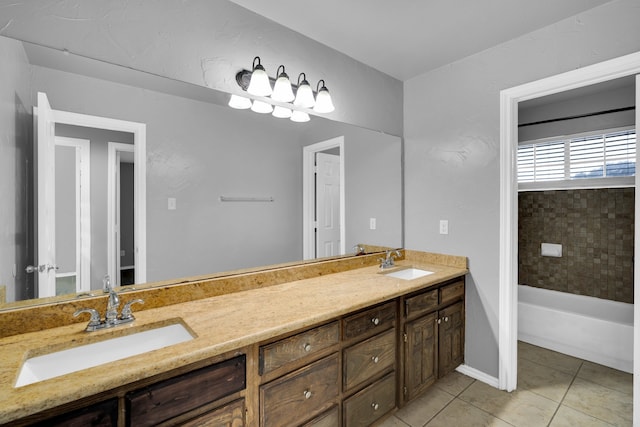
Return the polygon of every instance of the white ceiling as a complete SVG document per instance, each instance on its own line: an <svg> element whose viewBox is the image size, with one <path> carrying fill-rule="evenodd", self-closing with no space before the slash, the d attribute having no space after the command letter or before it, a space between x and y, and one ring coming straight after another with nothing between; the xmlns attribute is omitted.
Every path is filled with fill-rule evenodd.
<svg viewBox="0 0 640 427"><path fill-rule="evenodd" d="M345 54L376 69L403 81L574 15L594 7L607 3L612 0L305 0L230 0L235 3Z"/></svg>

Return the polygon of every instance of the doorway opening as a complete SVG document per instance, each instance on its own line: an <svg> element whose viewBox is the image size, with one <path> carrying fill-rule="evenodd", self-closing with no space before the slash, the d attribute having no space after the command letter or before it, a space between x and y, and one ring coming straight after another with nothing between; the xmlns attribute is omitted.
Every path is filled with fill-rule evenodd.
<svg viewBox="0 0 640 427"><path fill-rule="evenodd" d="M146 128L145 124L57 110L52 109L45 93L38 93L38 107L34 109L37 125L37 158L36 179L37 185L35 210L36 222L36 252L39 265L31 268L37 278L38 297L54 296L56 292L55 280L57 267L56 262L55 205L55 129L57 125L69 125L78 127L127 133L133 135L133 156L135 164L133 184L134 200L134 234L135 282L142 283L146 281ZM105 235L101 245L108 246L108 240ZM102 282L99 283L89 287L94 289L101 286ZM93 239L93 246L96 247L97 240ZM102 211L107 210L105 201L105 209L97 208Z"/></svg>
<svg viewBox="0 0 640 427"><path fill-rule="evenodd" d="M303 147L303 259L310 259L345 254L345 200L344 137L342 136Z"/></svg>
<svg viewBox="0 0 640 427"><path fill-rule="evenodd" d="M509 391L515 390L517 382L517 304L518 300L517 287L517 239L518 235L517 204L517 176L515 168L518 142L518 106L519 102L640 73L640 53L635 53L604 62L501 91L500 98L500 133L501 145L500 166L501 174L500 197L500 224L499 331L499 388ZM636 263L634 267L634 360L640 360L640 309L636 302L640 301L640 269ZM640 401L640 368L636 362L634 366L634 419L639 419ZM640 177L636 173L635 182L635 211L639 212ZM640 231L640 222L637 215L635 221L635 242L639 241ZM636 105L639 97L640 78L636 76ZM636 125L640 120L640 114L636 108ZM635 257L639 254L639 245L635 245Z"/></svg>

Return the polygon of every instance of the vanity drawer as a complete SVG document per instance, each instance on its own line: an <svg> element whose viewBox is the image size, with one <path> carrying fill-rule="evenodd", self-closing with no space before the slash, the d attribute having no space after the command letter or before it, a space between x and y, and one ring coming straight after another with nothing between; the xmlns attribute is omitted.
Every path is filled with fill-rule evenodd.
<svg viewBox="0 0 640 427"><path fill-rule="evenodd" d="M345 401L343 408L345 425L351 427L360 426L365 427L370 425L393 409L396 405L395 399L396 393L396 379L393 372Z"/></svg>
<svg viewBox="0 0 640 427"><path fill-rule="evenodd" d="M303 427L335 427L340 425L340 415L338 406L334 406L333 408L326 412L318 416L312 420L303 425Z"/></svg>
<svg viewBox="0 0 640 427"><path fill-rule="evenodd" d="M395 361L396 339L396 331L395 328L348 348L344 352L343 360L344 366L344 391L348 390L362 383L368 379L393 367Z"/></svg>
<svg viewBox="0 0 640 427"><path fill-rule="evenodd" d="M412 318L436 309L438 305L438 289L433 289L414 296L410 297L405 300L405 314L408 318Z"/></svg>
<svg viewBox="0 0 640 427"><path fill-rule="evenodd" d="M464 281L459 281L446 286L445 286L440 289L440 304L446 304L450 302L454 302L460 299L464 296Z"/></svg>
<svg viewBox="0 0 640 427"><path fill-rule="evenodd" d="M152 385L139 390L127 393L125 397L127 420L127 426L152 426L185 413L208 403L244 389L246 385L246 356L242 355L232 359L190 372Z"/></svg>
<svg viewBox="0 0 640 427"><path fill-rule="evenodd" d="M395 302L390 302L348 317L343 320L344 338L349 339L361 336L364 336L373 331L382 331L395 325L396 315Z"/></svg>
<svg viewBox="0 0 640 427"><path fill-rule="evenodd" d="M262 421L262 426L271 426L298 425L300 422L319 414L335 404L335 400L339 393L340 382L339 378L338 353L331 355L260 387L260 417Z"/></svg>
<svg viewBox="0 0 640 427"><path fill-rule="evenodd" d="M245 426L245 403L244 399L240 399L206 413L188 421L180 424L181 427L217 427L224 426L241 427Z"/></svg>
<svg viewBox="0 0 640 427"><path fill-rule="evenodd" d="M339 343L339 323L336 321L326 325L315 328L264 346L260 346L260 376L285 365L292 362Z"/></svg>

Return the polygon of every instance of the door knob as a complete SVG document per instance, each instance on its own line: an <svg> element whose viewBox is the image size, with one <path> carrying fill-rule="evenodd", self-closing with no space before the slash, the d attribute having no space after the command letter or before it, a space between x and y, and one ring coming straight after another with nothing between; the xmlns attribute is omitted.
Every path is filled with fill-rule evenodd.
<svg viewBox="0 0 640 427"><path fill-rule="evenodd" d="M39 273L45 272L45 270L48 272L52 270L57 270L60 268L58 267L53 265L47 264L45 265L41 265L37 266L29 265L25 268L26 273L30 273L41 272Z"/></svg>

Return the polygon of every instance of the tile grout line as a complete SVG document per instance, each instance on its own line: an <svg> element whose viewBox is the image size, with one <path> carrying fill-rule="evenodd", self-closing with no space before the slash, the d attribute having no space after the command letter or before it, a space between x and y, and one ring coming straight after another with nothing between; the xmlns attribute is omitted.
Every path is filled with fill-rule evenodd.
<svg viewBox="0 0 640 427"><path fill-rule="evenodd" d="M578 374L584 363L584 362L585 361L581 360L580 364L573 377L569 386L563 395L547 425L548 426L550 426L557 414L572 386L578 376Z"/></svg>

